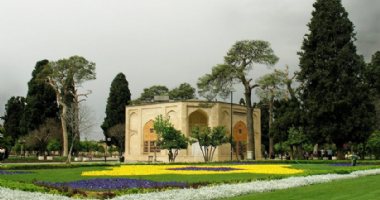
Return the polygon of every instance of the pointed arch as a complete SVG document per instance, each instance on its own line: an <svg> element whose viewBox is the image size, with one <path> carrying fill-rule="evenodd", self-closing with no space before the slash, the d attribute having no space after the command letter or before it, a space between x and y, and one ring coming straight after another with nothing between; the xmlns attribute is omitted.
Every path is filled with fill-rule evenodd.
<svg viewBox="0 0 380 200"><path fill-rule="evenodd" d="M158 135L156 133L153 127L154 122L152 121L154 120L148 120L150 121L146 122L143 128L143 153L148 153L156 151L156 152L160 152L160 150L157 146Z"/></svg>

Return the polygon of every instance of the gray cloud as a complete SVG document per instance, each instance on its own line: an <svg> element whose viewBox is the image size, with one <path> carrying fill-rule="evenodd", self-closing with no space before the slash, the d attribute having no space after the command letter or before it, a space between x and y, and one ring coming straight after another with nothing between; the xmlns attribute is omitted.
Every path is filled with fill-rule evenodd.
<svg viewBox="0 0 380 200"><path fill-rule="evenodd" d="M97 64L97 80L85 83L84 87L93 91L87 103L96 112L96 121L100 124L103 118L111 81L117 73L124 72L129 82L133 98L137 98L143 89L154 84L162 84L172 88L183 82L188 82L195 86L197 79L204 74L209 72L212 66L223 61L223 56L235 41L245 39L260 39L269 41L280 60L276 67L290 66L293 71L297 69L298 59L296 53L300 48L303 36L307 31L307 25L311 16L313 0L235 0L194 0L190 1L178 0L165 0L161 1L149 0L132 1L126 0L103 1L99 0L78 0L55 1L44 0L26 1L0 1L0 26L2 30L0 34L0 113L4 112L4 105L9 97L18 95L25 96L27 91L27 83L31 77L31 73L37 61L43 59L55 60L73 55L81 55ZM343 4L349 12L350 18L356 26L358 51L368 58L374 51L379 49L379 27L376 23L380 18L378 11L379 2L371 0L344 0ZM257 78L270 70L266 67L257 66L253 71L253 77ZM90 137L95 138L102 137L99 127ZM241 97L240 86L237 86L236 101Z"/></svg>

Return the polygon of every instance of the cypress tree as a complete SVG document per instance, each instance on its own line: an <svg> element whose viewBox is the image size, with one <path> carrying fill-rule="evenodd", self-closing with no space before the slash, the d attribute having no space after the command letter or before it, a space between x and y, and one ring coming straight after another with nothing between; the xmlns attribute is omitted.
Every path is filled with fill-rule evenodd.
<svg viewBox="0 0 380 200"><path fill-rule="evenodd" d="M49 62L48 60L41 60L36 63L35 68L32 73L32 77L28 84L28 91L26 99L26 103L24 115L23 114L21 124L22 132L25 134L37 128L44 123L47 118L53 118L58 120L59 112L57 103L55 93L53 89L44 79L40 79L40 75Z"/></svg>
<svg viewBox="0 0 380 200"><path fill-rule="evenodd" d="M109 129L116 125L125 123L125 106L129 104L131 99L131 95L125 75L123 73L119 73L113 80L111 84L109 96L107 100L106 112L106 116L103 123L101 127L105 136L105 137L109 137L107 133ZM111 137L111 143L117 145L119 141L116 137Z"/></svg>
<svg viewBox="0 0 380 200"><path fill-rule="evenodd" d="M310 32L305 35L300 56L300 71L298 78L301 83L301 97L303 109L303 117L305 128L305 132L317 143L332 142L336 144L338 149L338 153L340 153L344 144L351 141L358 143L367 139L373 119L373 106L369 99L369 88L364 79L364 75L365 64L361 56L356 53L354 27L352 23L348 18L348 14L341 4L341 0L317 0L313 5L315 9L312 13L312 17L311 21L308 25ZM343 154L338 154L339 157Z"/></svg>

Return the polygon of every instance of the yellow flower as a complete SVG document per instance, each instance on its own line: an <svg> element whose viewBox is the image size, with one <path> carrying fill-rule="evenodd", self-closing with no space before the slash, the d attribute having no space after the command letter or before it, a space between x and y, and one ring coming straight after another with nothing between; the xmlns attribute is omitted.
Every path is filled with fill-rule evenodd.
<svg viewBox="0 0 380 200"><path fill-rule="evenodd" d="M244 173L267 174L293 174L302 173L303 170L289 168L291 165L230 165L208 166L179 165L125 165L118 167L111 167L106 170L96 171L90 171L82 172L82 176L122 176L145 175L155 175L170 174L189 175L212 174L225 174ZM218 168L233 168L232 170L226 171L217 171ZM188 167L201 168L197 170L189 170L185 169L181 170L180 168L190 168ZM174 167L177 170L173 170Z"/></svg>

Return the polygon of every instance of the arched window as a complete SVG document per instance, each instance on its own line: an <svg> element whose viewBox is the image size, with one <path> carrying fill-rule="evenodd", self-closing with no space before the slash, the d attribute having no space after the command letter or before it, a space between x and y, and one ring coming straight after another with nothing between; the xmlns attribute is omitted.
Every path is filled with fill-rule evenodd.
<svg viewBox="0 0 380 200"><path fill-rule="evenodd" d="M153 127L153 120L149 120L144 126L143 131L143 142L144 147L143 151L144 153L148 153L156 151L156 152L160 152L160 150L157 144L158 137Z"/></svg>

